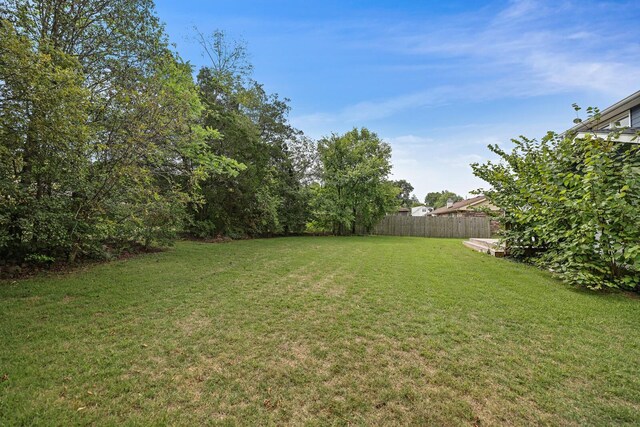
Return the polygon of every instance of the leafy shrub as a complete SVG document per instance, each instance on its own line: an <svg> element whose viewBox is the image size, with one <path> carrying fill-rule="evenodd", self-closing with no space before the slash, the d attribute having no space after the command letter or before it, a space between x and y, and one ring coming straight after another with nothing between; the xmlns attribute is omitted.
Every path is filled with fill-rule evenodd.
<svg viewBox="0 0 640 427"><path fill-rule="evenodd" d="M210 220L202 220L200 221L194 221L190 228L190 232L196 237L201 238L206 238L215 236L216 228L215 223Z"/></svg>
<svg viewBox="0 0 640 427"><path fill-rule="evenodd" d="M46 255L40 254L31 254L25 257L25 261L30 262L36 264L50 264L54 262L55 258Z"/></svg>
<svg viewBox="0 0 640 427"><path fill-rule="evenodd" d="M510 154L494 145L488 147L502 159L500 163L473 164L474 173L492 186L491 190L481 190L506 214L501 218L504 230L502 236L512 256L532 261L551 270L569 283L595 289L602 287L640 289L640 171L640 145L616 142L618 134L610 133L606 139L588 134L577 139L576 135L548 133L540 142L521 137L512 141L516 145Z"/></svg>
<svg viewBox="0 0 640 427"><path fill-rule="evenodd" d="M234 240L240 240L247 239L249 236L243 230L236 228L231 228L225 233L226 237L227 237Z"/></svg>

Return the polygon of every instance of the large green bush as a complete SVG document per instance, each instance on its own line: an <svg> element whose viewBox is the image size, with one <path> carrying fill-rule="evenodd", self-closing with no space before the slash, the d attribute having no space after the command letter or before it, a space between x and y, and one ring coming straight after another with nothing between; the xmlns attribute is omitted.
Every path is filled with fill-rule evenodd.
<svg viewBox="0 0 640 427"><path fill-rule="evenodd" d="M549 133L540 142L522 137L513 141L516 147L509 153L494 145L489 146L490 150L499 156L502 161L472 165L475 174L490 184L493 188L482 190L494 204L504 210L503 223L503 237L512 256L533 261L549 269L570 283L597 289L606 287L639 289L640 281L640 144L616 142L620 133L612 132L605 139L593 134L582 135Z"/></svg>

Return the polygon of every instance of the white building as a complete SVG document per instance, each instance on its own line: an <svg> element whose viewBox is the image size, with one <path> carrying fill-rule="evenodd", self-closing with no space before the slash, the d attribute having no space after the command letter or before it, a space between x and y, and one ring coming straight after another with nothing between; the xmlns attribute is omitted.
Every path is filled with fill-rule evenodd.
<svg viewBox="0 0 640 427"><path fill-rule="evenodd" d="M411 216L426 216L434 210L434 209L435 208L422 205L421 206L417 206L412 208L411 211Z"/></svg>

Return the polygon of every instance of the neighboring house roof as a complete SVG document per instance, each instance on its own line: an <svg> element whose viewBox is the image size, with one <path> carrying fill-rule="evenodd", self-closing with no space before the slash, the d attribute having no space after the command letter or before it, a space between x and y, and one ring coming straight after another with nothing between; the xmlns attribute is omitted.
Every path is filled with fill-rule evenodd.
<svg viewBox="0 0 640 427"><path fill-rule="evenodd" d="M484 202L488 199L485 196L482 195L471 198L453 203L450 207L443 207L433 210L430 215L438 215L450 213L459 211L463 210L467 210L472 207Z"/></svg>
<svg viewBox="0 0 640 427"><path fill-rule="evenodd" d="M577 133L578 136L584 136L585 133L593 133L600 137L605 137L612 132L616 132L620 134L616 139L622 142L640 142L635 138L640 129L640 91L638 91L601 111L598 118L592 118L579 123L566 132Z"/></svg>
<svg viewBox="0 0 640 427"><path fill-rule="evenodd" d="M410 209L405 207L402 207L398 208L397 212L410 212Z"/></svg>

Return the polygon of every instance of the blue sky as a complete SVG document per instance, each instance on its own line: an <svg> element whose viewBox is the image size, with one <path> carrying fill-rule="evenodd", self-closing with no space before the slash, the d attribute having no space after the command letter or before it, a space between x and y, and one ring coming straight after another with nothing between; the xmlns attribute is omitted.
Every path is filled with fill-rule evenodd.
<svg viewBox="0 0 640 427"><path fill-rule="evenodd" d="M255 78L269 91L291 99L291 122L313 138L364 126L377 133L393 147L393 178L411 181L420 200L427 192L448 189L465 196L485 184L473 176L469 163L493 158L485 146L493 142L507 147L511 138L521 135L540 138L548 130L562 131L570 127L575 116L571 104L605 107L640 89L640 2L634 1L444 1L254 1L158 0L155 6L180 54L196 66L207 65L192 37L194 24L204 33L220 29L247 42Z"/></svg>

